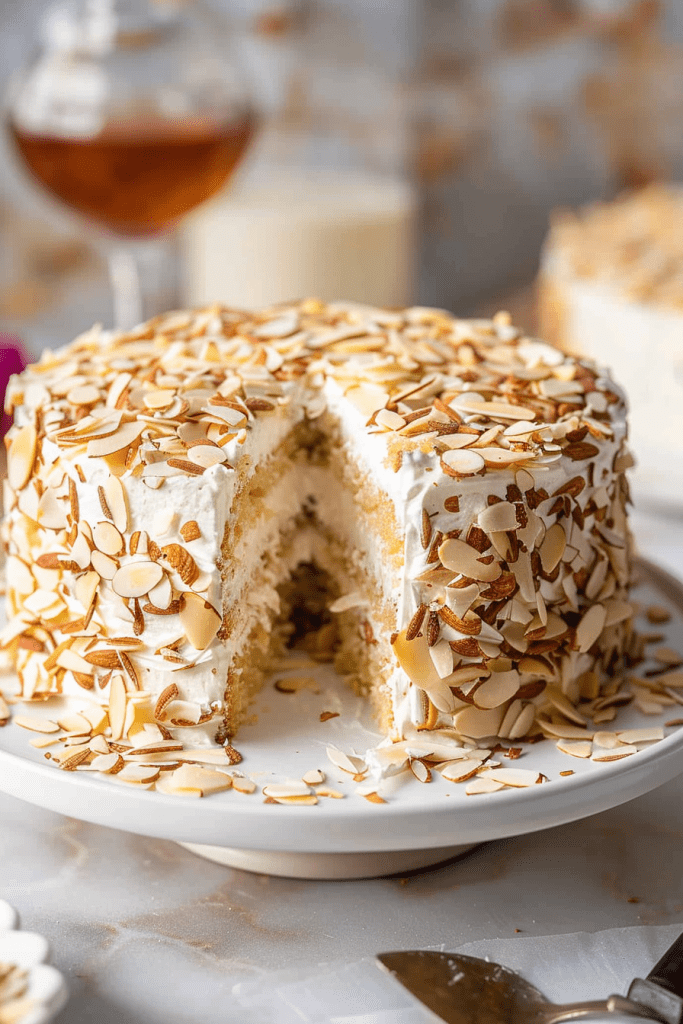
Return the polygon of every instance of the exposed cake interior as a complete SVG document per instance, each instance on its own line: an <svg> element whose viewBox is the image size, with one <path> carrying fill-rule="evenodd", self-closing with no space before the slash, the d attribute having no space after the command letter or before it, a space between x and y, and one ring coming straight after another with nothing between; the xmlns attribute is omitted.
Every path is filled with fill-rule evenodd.
<svg viewBox="0 0 683 1024"><path fill-rule="evenodd" d="M246 468L232 506L222 545L222 570L224 587L222 639L234 650L225 682L224 725L219 736L232 736L247 715L249 706L276 659L292 646L306 650L315 660L334 661L337 669L358 692L370 696L382 728L389 731L393 715L386 685L394 664L390 642L397 618L403 547L394 509L363 467L360 454L343 435L340 422L328 411L316 420L300 422L260 466ZM235 582L235 565L239 565L240 583Z"/></svg>
<svg viewBox="0 0 683 1024"><path fill-rule="evenodd" d="M625 399L604 371L525 335L503 314L490 321L462 321L442 311L416 308L397 311L307 300L253 313L218 308L168 314L125 335L93 330L24 372L11 385L4 537L8 552L8 625L0 636L16 667L24 700L74 693L88 700L95 720L104 707L113 742L141 747L170 742L204 746L234 737L278 650L295 637L319 658L333 656L341 674L370 699L389 741L440 731L465 743L556 734L558 717L580 725L614 691L633 642L628 594L630 567Z"/></svg>

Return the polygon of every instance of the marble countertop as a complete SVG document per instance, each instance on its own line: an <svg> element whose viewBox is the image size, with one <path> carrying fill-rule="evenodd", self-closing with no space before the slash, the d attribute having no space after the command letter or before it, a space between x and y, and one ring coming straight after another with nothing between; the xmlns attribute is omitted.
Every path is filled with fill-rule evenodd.
<svg viewBox="0 0 683 1024"><path fill-rule="evenodd" d="M245 1019L230 993L235 982L257 979L262 972L357 960L387 948L437 946L454 949L472 941L555 935L633 925L668 925L683 921L683 875L680 870L683 835L683 777L642 798L572 825L482 846L458 862L405 878L343 882L290 881L226 869L202 860L173 843L144 838L67 819L0 794L0 895L18 908L25 928L46 934L53 947L53 962L66 976L72 997L58 1024L190 1024L224 1024ZM641 552L683 577L683 516L664 518L639 512L633 519Z"/></svg>

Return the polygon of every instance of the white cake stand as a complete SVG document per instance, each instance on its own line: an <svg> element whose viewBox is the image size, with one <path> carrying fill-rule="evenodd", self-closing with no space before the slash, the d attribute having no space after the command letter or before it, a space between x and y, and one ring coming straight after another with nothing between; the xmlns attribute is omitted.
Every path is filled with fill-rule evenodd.
<svg viewBox="0 0 683 1024"><path fill-rule="evenodd" d="M643 795L683 771L683 729L668 729L666 739L617 762L600 763L564 756L550 741L531 745L515 766L539 770L551 780L547 784L468 797L463 786L440 779L426 786L403 774L391 780L384 805L371 804L355 792L356 784L327 760L326 745L361 753L378 740L364 706L325 665L305 672L316 677L321 692L280 693L267 684L255 706L256 723L243 727L236 742L245 760L240 768L260 785L299 777L312 768L323 768L329 784L345 793L345 799L321 799L316 806L286 806L265 804L260 793L248 796L231 791L198 801L141 790L87 773L60 771L46 762L42 753L28 745L29 733L12 724L0 730L0 790L39 806L94 823L179 842L196 853L230 867L288 877L330 879L370 877L412 871L460 855L480 843L548 828L592 815ZM643 580L634 595L637 601L667 605L673 619L663 628L666 644L683 651L683 588L667 574L644 563L641 570ZM675 717L671 708L660 717L644 717L630 708L621 711L618 726L624 728L656 724ZM338 717L320 722L322 711L338 712ZM559 772L573 769L574 775L562 778Z"/></svg>

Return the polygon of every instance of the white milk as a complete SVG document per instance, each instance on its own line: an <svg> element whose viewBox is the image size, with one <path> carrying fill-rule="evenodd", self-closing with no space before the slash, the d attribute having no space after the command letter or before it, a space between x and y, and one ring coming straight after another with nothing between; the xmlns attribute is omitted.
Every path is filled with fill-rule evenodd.
<svg viewBox="0 0 683 1024"><path fill-rule="evenodd" d="M246 181L203 206L184 223L181 236L186 266L185 299L190 306L218 302L248 309L283 300L311 296L327 300L342 298L384 306L405 306L413 297L413 277L415 198L411 188L400 180L350 172L302 171L300 176L290 171L274 173L272 181Z"/></svg>

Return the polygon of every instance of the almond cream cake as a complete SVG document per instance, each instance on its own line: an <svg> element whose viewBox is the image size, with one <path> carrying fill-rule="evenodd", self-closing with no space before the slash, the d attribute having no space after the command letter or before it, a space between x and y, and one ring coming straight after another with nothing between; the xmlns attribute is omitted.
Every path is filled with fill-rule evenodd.
<svg viewBox="0 0 683 1024"><path fill-rule="evenodd" d="M107 711L113 739L138 745L179 738L194 748L231 742L277 653L287 644L303 642L314 658L335 658L338 670L373 704L381 729L394 741L428 730L466 739L535 737L558 717L586 724L581 710L614 688L632 640L625 468L629 466L623 393L601 370L518 331L505 313L490 320L461 320L436 309L381 310L349 303L308 300L250 313L216 307L161 316L126 334L94 328L13 378L6 401L15 423L9 433L3 535L7 553L7 624L0 638L16 666L23 700L41 701L55 694L80 695Z"/></svg>
<svg viewBox="0 0 683 1024"><path fill-rule="evenodd" d="M637 465L633 478L637 497L679 503L683 494L683 464L680 458L680 439L683 428L683 302L683 191L677 187L656 185L609 203L595 204L577 212L565 212L555 217L545 246L539 282L540 329L543 336L566 351L593 358L613 368L630 397L630 433Z"/></svg>

